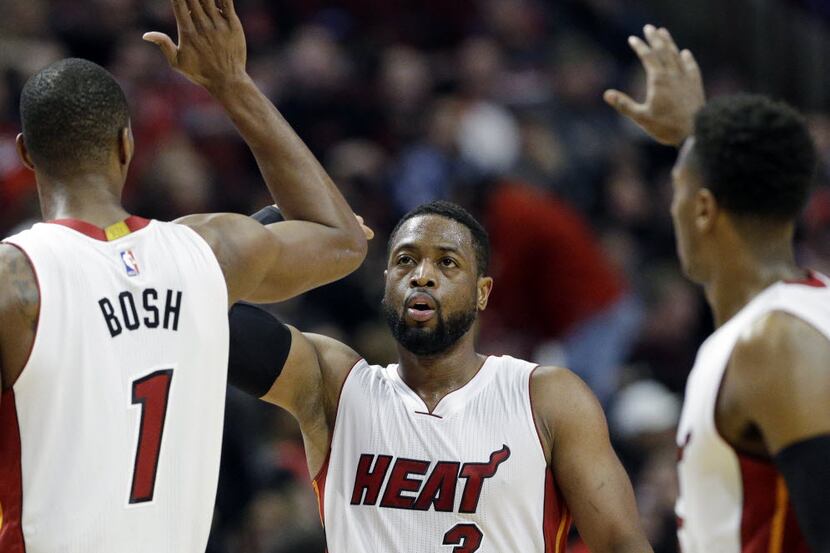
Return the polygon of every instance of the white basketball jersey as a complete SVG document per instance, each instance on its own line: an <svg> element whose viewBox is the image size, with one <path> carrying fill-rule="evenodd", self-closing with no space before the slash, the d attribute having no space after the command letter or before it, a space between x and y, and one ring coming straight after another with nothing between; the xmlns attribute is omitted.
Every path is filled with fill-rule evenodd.
<svg viewBox="0 0 830 553"><path fill-rule="evenodd" d="M209 246L192 230L181 225L131 217L105 231L76 219L38 225L6 240L26 253L35 271L40 289L40 314L32 353L16 384L0 399L0 552L9 553L203 553L207 543L215 499L222 433L228 351L227 294L223 274Z"/></svg>
<svg viewBox="0 0 830 553"><path fill-rule="evenodd" d="M329 458L314 482L324 523L329 553L563 553L571 518L546 463L530 405L529 382L535 365L509 357L489 357L471 382L444 397L430 414L419 396L407 386L398 374L398 366L371 366L362 360L352 369L341 392Z"/></svg>
<svg viewBox="0 0 830 553"><path fill-rule="evenodd" d="M811 325L830 339L830 278L815 274L805 281L776 283L761 293L707 339L701 347L687 383L686 394L677 437L680 454L679 469L680 496L676 507L681 545L683 553L809 553L788 498L785 482L772 462L737 452L719 434L715 421L716 404L723 377L735 344L744 331L764 315L774 311L788 312Z"/></svg>

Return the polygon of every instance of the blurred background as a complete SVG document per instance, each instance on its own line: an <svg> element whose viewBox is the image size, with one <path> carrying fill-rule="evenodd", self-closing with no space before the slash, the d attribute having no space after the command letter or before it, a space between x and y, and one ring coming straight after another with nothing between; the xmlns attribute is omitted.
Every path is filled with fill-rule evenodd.
<svg viewBox="0 0 830 553"><path fill-rule="evenodd" d="M585 378L606 406L614 442L634 482L643 521L657 553L677 552L672 508L676 493L673 434L685 382L699 344L712 328L701 292L679 274L669 213L670 171L676 151L653 144L602 102L601 91L610 86L641 94L644 74L625 40L649 22L670 27L681 47L691 47L702 66L709 97L748 89L786 99L805 112L822 155L818 186L799 228L797 249L802 265L830 273L830 2L826 0L434 0L236 0L249 46L249 72L327 168L357 212L378 231L364 266L350 278L271 309L297 327L343 339L375 364L395 361L394 343L379 314L387 234L401 214L423 202L442 197L459 201L484 222L491 234L495 283L491 304L481 324L481 350L569 366ZM18 163L13 140L19 130L18 97L26 78L53 60L69 56L85 57L108 67L128 93L137 148L124 199L131 212L164 220L203 211L253 212L271 202L252 157L217 104L205 92L170 71L156 47L140 40L145 30L176 31L168 0L0 0L0 234L9 235L40 219L33 176ZM219 492L210 553L323 553L324 543L297 425L285 412L229 390ZM574 533L570 552L587 552Z"/></svg>

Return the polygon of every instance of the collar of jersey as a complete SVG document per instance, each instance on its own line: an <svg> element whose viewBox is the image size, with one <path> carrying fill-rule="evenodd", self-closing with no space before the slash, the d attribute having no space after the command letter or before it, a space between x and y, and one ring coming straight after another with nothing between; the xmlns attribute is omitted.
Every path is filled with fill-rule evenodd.
<svg viewBox="0 0 830 553"><path fill-rule="evenodd" d="M113 241L144 228L151 222L146 219L132 215L125 219L105 228L101 228L83 220L71 218L59 219L48 221L49 224L56 224L70 228L87 236L100 241Z"/></svg>
<svg viewBox="0 0 830 553"><path fill-rule="evenodd" d="M495 356L488 356L476 374L463 386L446 394L430 412L421 397L406 384L399 374L397 364L389 365L386 370L387 376L400 394L409 410L427 418L445 418L459 410L472 398L492 380L497 363Z"/></svg>

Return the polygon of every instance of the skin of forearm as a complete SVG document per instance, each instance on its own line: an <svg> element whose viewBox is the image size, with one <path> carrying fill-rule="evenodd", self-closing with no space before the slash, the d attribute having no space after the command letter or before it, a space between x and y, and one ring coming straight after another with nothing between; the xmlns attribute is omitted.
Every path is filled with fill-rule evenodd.
<svg viewBox="0 0 830 553"><path fill-rule="evenodd" d="M348 204L323 168L275 107L256 86L248 75L244 75L230 80L210 89L211 94L221 103L254 155L270 193L286 219L306 220L346 231L354 240L363 241L363 234Z"/></svg>
<svg viewBox="0 0 830 553"><path fill-rule="evenodd" d="M638 535L634 535L617 542L611 547L608 553L653 553L653 550L644 537Z"/></svg>

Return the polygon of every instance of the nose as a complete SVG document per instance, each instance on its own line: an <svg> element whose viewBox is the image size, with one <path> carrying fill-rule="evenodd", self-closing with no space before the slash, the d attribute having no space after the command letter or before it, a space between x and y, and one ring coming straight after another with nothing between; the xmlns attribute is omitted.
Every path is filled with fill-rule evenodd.
<svg viewBox="0 0 830 553"><path fill-rule="evenodd" d="M410 278L410 288L434 288L436 283L433 264L428 260L424 259L414 270Z"/></svg>

